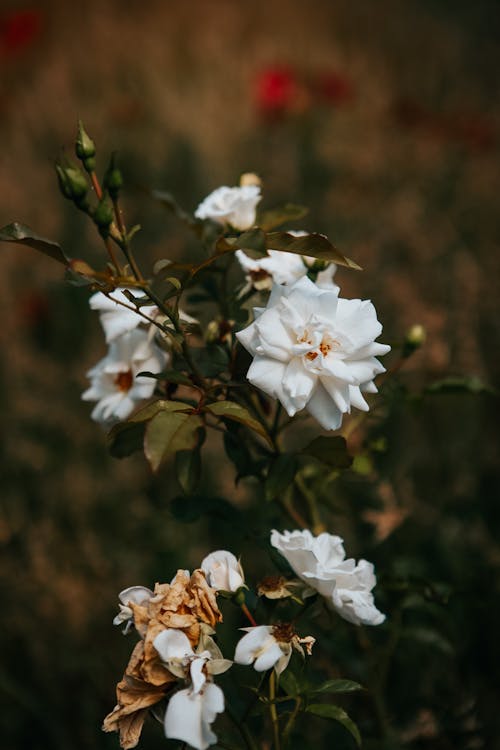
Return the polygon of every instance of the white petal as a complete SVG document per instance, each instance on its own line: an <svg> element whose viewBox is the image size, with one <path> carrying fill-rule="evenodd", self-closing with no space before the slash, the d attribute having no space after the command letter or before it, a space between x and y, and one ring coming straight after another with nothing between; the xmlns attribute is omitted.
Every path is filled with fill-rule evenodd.
<svg viewBox="0 0 500 750"><path fill-rule="evenodd" d="M206 682L206 677L203 671L206 661L205 659L201 658L197 658L192 661L190 667L190 674L192 682L192 689L194 693L199 693L203 686Z"/></svg>
<svg viewBox="0 0 500 750"><path fill-rule="evenodd" d="M153 646L157 651L162 661L167 662L172 659L182 659L188 656L194 655L191 645L189 640L183 631L169 628L162 631L157 635L153 642Z"/></svg>
<svg viewBox="0 0 500 750"><path fill-rule="evenodd" d="M288 364L284 373L282 385L284 393L288 396L292 404L296 411L300 411L304 408L310 397L317 380L317 376L305 369L300 358L295 356Z"/></svg>
<svg viewBox="0 0 500 750"><path fill-rule="evenodd" d="M266 650L258 656L254 663L254 669L259 672L266 671L274 666L282 657L283 653L277 641L273 638L274 642L270 644Z"/></svg>
<svg viewBox="0 0 500 750"><path fill-rule="evenodd" d="M319 423L324 429L331 430L339 429L342 423L342 414L335 403L330 397L320 382L318 382L314 391L306 407L309 412Z"/></svg>
<svg viewBox="0 0 500 750"><path fill-rule="evenodd" d="M132 586L120 592L119 599L122 604L127 605L131 602L140 605L149 600L153 596L153 592L148 588L141 586Z"/></svg>
<svg viewBox="0 0 500 750"><path fill-rule="evenodd" d="M258 626L247 629L247 634L241 638L236 647L234 658L235 662L240 664L247 665L251 664L259 654L269 646L267 645L272 645L273 639L271 633L272 628L269 626Z"/></svg>
<svg viewBox="0 0 500 750"><path fill-rule="evenodd" d="M210 725L217 715L224 710L224 697L222 691L217 685L211 683L206 685L203 693L194 694L189 690L182 690L174 694L168 703L164 722L166 738L178 739L187 743L197 750L204 750L217 741L217 737L211 730Z"/></svg>

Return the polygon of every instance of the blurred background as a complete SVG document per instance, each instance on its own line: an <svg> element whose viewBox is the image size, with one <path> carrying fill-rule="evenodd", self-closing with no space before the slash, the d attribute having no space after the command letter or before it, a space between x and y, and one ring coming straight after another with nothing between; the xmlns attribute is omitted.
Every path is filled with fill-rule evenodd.
<svg viewBox="0 0 500 750"><path fill-rule="evenodd" d="M373 711L364 698L354 698L348 706L371 748L481 749L498 746L499 535L497 401L492 389L500 372L499 284L500 102L498 95L500 7L496 1L394 0L355 4L346 0L159 1L0 2L0 226L16 220L61 243L68 255L96 261L103 251L93 228L58 192L52 163L65 147L71 156L78 117L97 143L101 173L111 150L118 149L126 182L125 211L128 224L141 223L136 252L145 266L160 257L180 258L188 241L185 230L147 197L145 187L171 191L189 211L215 186L236 184L241 171L256 171L262 178L266 207L289 200L311 208L301 227L326 233L344 253L365 267L363 274L340 269L336 278L346 297L372 298L385 329L382 341L397 345L413 323L425 325L428 340L390 383L381 424L351 444L359 459L338 484L331 521L352 512L350 552L375 561L381 583L378 601L392 623L386 633L365 636L387 651L383 674L365 675L359 652L343 634L330 656L343 676L378 682L383 708ZM120 462L107 456L104 434L89 419L90 406L80 401L87 371L106 351L98 320L88 309L88 292L64 284L60 267L30 250L3 245L0 290L2 358L0 400L3 425L1 515L2 658L0 662L1 748L72 750L118 747L117 737L100 733L101 718L114 706L114 684L120 677L131 646L112 626L117 592L128 585L169 581L177 567L195 567L205 554L221 545L233 550L250 566L256 548L226 520L175 519L170 500L180 493L167 469L154 479L140 455ZM215 471L207 479L214 493L232 501L251 492ZM141 742L146 749L168 746L159 726L151 726ZM334 747L351 748L350 739L340 732ZM320 742L333 747L333 734Z"/></svg>

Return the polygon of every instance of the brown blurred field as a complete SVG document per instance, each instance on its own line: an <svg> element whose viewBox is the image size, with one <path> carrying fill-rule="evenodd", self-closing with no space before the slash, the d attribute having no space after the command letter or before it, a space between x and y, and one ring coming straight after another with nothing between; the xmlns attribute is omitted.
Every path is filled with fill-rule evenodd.
<svg viewBox="0 0 500 750"><path fill-rule="evenodd" d="M241 171L257 171L263 179L266 206L288 200L312 207L303 227L324 232L365 269L362 275L340 269L337 278L345 295L373 299L384 325L384 342L398 343L410 325L421 322L429 333L426 346L412 358L402 376L414 389L448 375L475 376L494 387L500 372L499 284L500 102L498 95L500 8L496 2L382 1L376 3L323 0L187 1L107 1L17 3L4 0L0 6L0 226L17 219L62 244L69 256L96 259L101 251L98 236L58 193L52 165L62 149L72 150L76 121L80 116L98 145L103 170L108 152L118 149L127 185L125 205L128 222L144 225L136 246L144 261L181 255L186 242L184 230L145 197L145 186L172 191L189 210L219 184L235 184ZM105 351L97 320L87 308L87 293L64 285L60 268L31 251L2 245L0 296L2 358L0 399L4 434L0 529L4 648L0 678L5 725L3 749L118 747L116 739L99 735L102 712L113 704L113 686L128 649L111 629L116 592L128 584L149 583L179 567L192 566L224 537L216 529L209 544L202 528L182 527L183 543L164 502L172 493L168 472L153 480L140 457L118 462L107 456L103 436L80 399L86 371ZM402 461L394 457L389 493L431 535L455 500L468 508L487 494L490 516L473 511L445 527L449 536L466 534L471 555L477 548L497 573L500 557L494 536L500 525L493 501L498 445L494 401L472 396L426 414L425 423L397 429ZM273 72L283 76L289 89L263 101L263 80ZM447 740L426 741L414 731L401 739L404 747L451 748ZM231 481L211 478L216 491L232 496ZM413 479L412 456L426 474L418 487ZM485 696L483 721L493 714L493 697Z"/></svg>

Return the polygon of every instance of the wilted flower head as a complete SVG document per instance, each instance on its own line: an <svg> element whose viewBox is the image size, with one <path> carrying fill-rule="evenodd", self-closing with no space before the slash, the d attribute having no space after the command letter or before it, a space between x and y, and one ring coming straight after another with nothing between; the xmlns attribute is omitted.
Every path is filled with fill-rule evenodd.
<svg viewBox="0 0 500 750"><path fill-rule="evenodd" d="M385 616L375 607L372 590L376 584L373 565L365 560L360 560L357 564L354 559L346 559L343 540L339 537L325 532L316 537L307 530L280 533L274 529L271 534L271 543L285 558L297 575L326 598L334 609L345 619L355 624L377 625L385 621Z"/></svg>
<svg viewBox="0 0 500 750"><path fill-rule="evenodd" d="M305 645L307 653L310 654L315 641L314 637L308 636L302 639L296 634L291 624L287 623L279 623L270 626L264 625L241 629L246 631L246 635L241 638L236 647L234 661L239 664L246 665L253 664L255 670L260 672L273 668L279 676L289 664L293 648L304 656L302 645Z"/></svg>
<svg viewBox="0 0 500 750"><path fill-rule="evenodd" d="M108 354L94 367L87 374L92 384L82 395L82 400L98 402L91 413L92 419L103 424L107 424L126 419L134 409L138 402L152 396L155 388L155 380L148 377L137 377L140 372L145 371L159 373L165 365L167 355L151 340L146 331L140 330L133 330L113 340L109 347Z"/></svg>
<svg viewBox="0 0 500 750"><path fill-rule="evenodd" d="M219 591L235 592L244 585L244 575L242 567L239 561L231 552L224 550L218 550L205 557L201 564L201 568L205 573L208 582L211 587Z"/></svg>
<svg viewBox="0 0 500 750"><path fill-rule="evenodd" d="M374 376L385 369L375 357L387 353L391 347L375 342L382 329L371 301L339 299L337 291L319 289L310 279L304 277L291 286L274 285L266 308L254 308L255 322L237 334L237 339L255 357L246 376L254 385L281 402L290 416L306 408L324 429L334 430L341 426L343 414L350 411L352 406L365 411L369 408L361 392L377 390L372 381Z"/></svg>
<svg viewBox="0 0 500 750"><path fill-rule="evenodd" d="M213 191L200 203L195 212L195 217L201 219L210 219L221 224L228 225L238 230L243 231L253 226L256 218L256 207L261 198L259 185L245 185L240 187L231 187L223 186Z"/></svg>

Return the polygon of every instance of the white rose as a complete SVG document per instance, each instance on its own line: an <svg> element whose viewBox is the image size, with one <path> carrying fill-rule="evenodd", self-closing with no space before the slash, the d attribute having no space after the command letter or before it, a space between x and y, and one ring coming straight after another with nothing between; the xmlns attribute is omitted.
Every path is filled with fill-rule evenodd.
<svg viewBox="0 0 500 750"><path fill-rule="evenodd" d="M91 413L92 419L104 425L109 425L114 422L126 419L134 409L137 403L152 396L155 388L155 380L148 377L136 377L142 370L158 374L164 367L167 356L149 337L147 331L136 329L115 339L110 343L108 354L93 368L87 374L92 384L82 395L82 400L98 402Z"/></svg>
<svg viewBox="0 0 500 750"><path fill-rule="evenodd" d="M280 551L297 575L327 599L332 607L345 619L355 624L377 625L385 621L385 616L375 606L372 590L376 584L373 565L364 559L356 563L354 559L346 559L342 538L324 532L316 537L308 530L279 533L274 529L271 534L271 545Z"/></svg>
<svg viewBox="0 0 500 750"><path fill-rule="evenodd" d="M371 301L338 299L338 291L319 289L308 277L303 277L291 286L274 285L266 308L254 308L255 322L235 335L254 358L246 376L252 383L270 396L279 400L291 417L305 407L324 429L333 430L340 428L344 413L350 413L351 405L366 412L369 408L360 391L375 389L372 379L385 369L375 357L391 350L389 346L374 342L383 330Z"/></svg>
<svg viewBox="0 0 500 750"><path fill-rule="evenodd" d="M231 552L224 550L218 550L205 557L200 566L206 576L209 585L214 589L231 592L235 592L244 585L244 574L240 563L236 557Z"/></svg>
<svg viewBox="0 0 500 750"><path fill-rule="evenodd" d="M246 185L241 187L231 187L223 186L213 191L200 203L195 212L195 217L201 219L210 219L222 224L229 225L238 230L243 231L253 226L256 218L256 207L261 199L260 187L256 185Z"/></svg>

